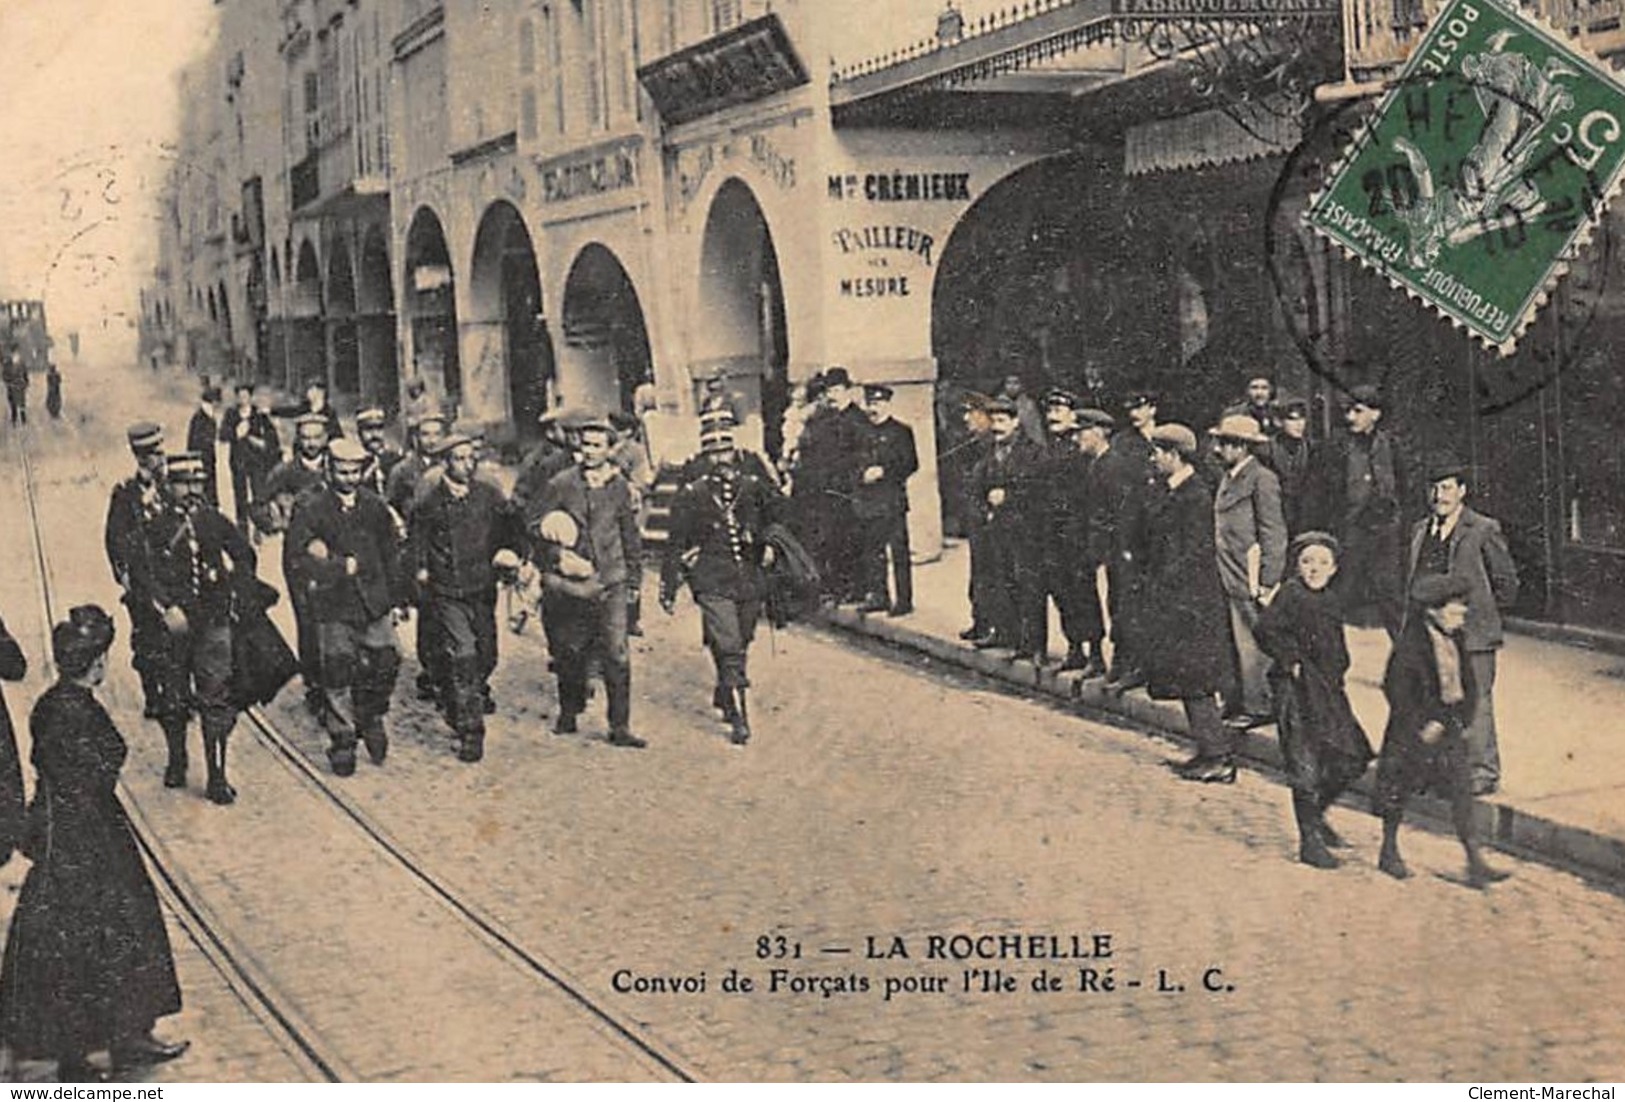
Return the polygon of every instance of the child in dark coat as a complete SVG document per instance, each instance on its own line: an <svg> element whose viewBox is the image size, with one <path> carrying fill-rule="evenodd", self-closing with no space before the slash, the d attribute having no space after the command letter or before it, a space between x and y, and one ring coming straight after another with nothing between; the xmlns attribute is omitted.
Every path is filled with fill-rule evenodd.
<svg viewBox="0 0 1625 1102"><path fill-rule="evenodd" d="M1467 856L1467 885L1480 889L1510 875L1485 864L1472 830L1472 795L1464 730L1471 722L1474 703L1474 680L1461 635L1467 617L1469 581L1458 574L1422 574L1411 588L1411 608L1389 661L1383 687L1391 709L1378 770L1374 802L1383 819L1384 836L1378 868L1399 880L1410 875L1398 849L1397 838L1407 799L1413 793L1430 787L1449 797L1455 829Z"/></svg>
<svg viewBox="0 0 1625 1102"><path fill-rule="evenodd" d="M1328 849L1344 844L1324 819L1326 810L1364 772L1374 755L1365 733L1353 713L1344 686L1349 663L1339 596L1331 583L1336 574L1340 545L1325 532L1306 532L1294 539L1287 556L1297 575L1287 581L1260 620L1256 633L1259 644L1274 662L1271 677L1282 753L1286 763L1300 838L1300 861L1313 867L1331 869L1341 864Z"/></svg>

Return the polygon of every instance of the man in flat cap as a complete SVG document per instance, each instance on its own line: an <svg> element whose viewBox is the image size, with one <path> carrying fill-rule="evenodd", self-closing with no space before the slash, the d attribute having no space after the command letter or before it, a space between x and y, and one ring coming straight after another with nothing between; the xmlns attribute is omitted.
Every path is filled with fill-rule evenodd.
<svg viewBox="0 0 1625 1102"><path fill-rule="evenodd" d="M1174 767L1181 779L1212 783L1233 783L1236 775L1233 732L1223 725L1215 695L1224 688L1228 666L1228 611L1218 573L1213 496L1193 466L1200 459L1196 435L1186 426L1168 423L1153 430L1150 440L1159 483L1151 494L1147 509L1147 552L1143 575L1145 610L1142 658L1150 696L1180 701L1197 748L1193 757Z"/></svg>
<svg viewBox="0 0 1625 1102"><path fill-rule="evenodd" d="M748 705L748 653L767 593L766 567L772 564L773 551L766 541L767 528L776 521L781 499L771 482L740 464L731 426L715 425L701 437L706 469L682 488L674 502L672 525L661 572L660 605L671 615L680 585L687 584L702 615L702 638L717 672L712 702L730 724L732 743L742 746L751 738Z"/></svg>
<svg viewBox="0 0 1625 1102"><path fill-rule="evenodd" d="M1403 629L1389 659L1382 687L1390 706L1373 793L1373 807L1383 819L1383 839L1378 868L1398 880L1411 876L1396 841L1410 794L1431 788L1450 801L1454 827L1467 857L1466 884L1478 890L1507 878L1507 873L1486 864L1475 835L1466 730L1471 723L1478 693L1463 636L1470 610L1471 582L1457 574L1422 573L1410 587L1411 606Z"/></svg>
<svg viewBox="0 0 1625 1102"><path fill-rule="evenodd" d="M1120 507L1113 535L1112 559L1108 562L1108 604L1112 619L1113 657L1105 690L1118 694L1145 684L1143 655L1139 647L1140 628L1147 614L1142 582L1148 539L1144 511L1160 478L1153 463L1151 439L1157 427L1158 395L1142 386L1126 391L1121 404L1127 423L1112 436L1110 452L1116 457L1109 467L1115 481L1139 482L1138 495L1127 485L1119 486L1114 499Z"/></svg>
<svg viewBox="0 0 1625 1102"><path fill-rule="evenodd" d="M1330 521L1344 551L1342 570L1345 599L1352 617L1374 609L1377 623L1396 639L1404 618L1402 531L1409 484L1409 466L1400 441L1382 426L1385 400L1376 387L1363 385L1352 388L1345 418L1348 431L1328 460L1326 488Z"/></svg>
<svg viewBox="0 0 1625 1102"><path fill-rule="evenodd" d="M1016 403L1006 398L994 398L987 407L991 423L992 446L971 473L967 495L976 509L975 522L980 530L976 569L985 572L986 587L977 587L986 604L984 611L989 633L972 642L979 649L1011 648L1017 658L1038 659L1046 613L1037 535L1042 518L1044 450L1021 431Z"/></svg>
<svg viewBox="0 0 1625 1102"><path fill-rule="evenodd" d="M329 736L328 758L336 775L347 776L355 772L358 735L375 764L383 764L389 744L384 724L400 663L394 612L408 601L397 523L383 497L365 483L368 466L377 460L361 443L342 439L329 444L330 472L326 484L303 496L297 503L285 540L299 566L298 576L304 589L303 601L316 627L322 709L317 716Z"/></svg>
<svg viewBox="0 0 1625 1102"><path fill-rule="evenodd" d="M853 511L861 528L863 611L903 616L913 612L912 568L908 526L909 505L907 483L919 468L914 431L891 414L892 388L879 383L864 386L865 410L870 428L863 438L864 447L853 495ZM895 602L888 584L888 556L890 560L890 577L895 580Z"/></svg>
<svg viewBox="0 0 1625 1102"><path fill-rule="evenodd" d="M1126 551L1141 538L1147 482L1138 467L1131 468L1113 445L1114 418L1101 409L1090 407L1077 410L1076 447L1088 459L1076 499L1082 506L1081 542L1072 549L1078 563L1075 599L1083 604L1083 621L1091 630L1082 634L1087 653L1081 667L1071 653L1061 669L1080 671L1085 679L1105 678L1109 671L1104 657L1105 619L1100 603L1100 574L1104 567L1108 608L1111 613L1111 635L1116 654L1133 650L1122 641L1132 635L1124 608L1123 594L1137 587L1132 572L1139 566Z"/></svg>
<svg viewBox="0 0 1625 1102"><path fill-rule="evenodd" d="M1276 407L1275 416L1278 429L1262 454L1265 463L1275 472L1281 486L1282 508L1289 535L1294 537L1305 531L1320 530L1329 526L1325 516L1321 447L1309 436L1310 403L1306 398L1282 398Z"/></svg>
<svg viewBox="0 0 1625 1102"><path fill-rule="evenodd" d="M206 797L221 805L233 803L236 794L226 777L226 744L239 712L230 692L233 678L232 613L235 598L256 579L257 559L251 544L241 532L206 500L207 468L199 454L188 452L169 457L166 478L169 506L154 522L151 533L153 589L150 596L161 616L166 635L160 715L169 755L163 782L169 788L184 788L188 775L187 731L194 711L199 717L207 769Z"/></svg>
<svg viewBox="0 0 1625 1102"><path fill-rule="evenodd" d="M1459 637L1472 669L1475 692L1471 717L1464 731L1472 795L1489 795L1497 790L1501 776L1493 698L1498 652L1503 644L1502 611L1516 603L1521 581L1499 522L1467 506L1471 478L1468 465L1452 456L1441 456L1428 468L1429 496L1432 515L1414 526L1410 534L1408 582L1413 586L1418 578L1431 574L1450 574L1467 582L1467 617Z"/></svg>
<svg viewBox="0 0 1625 1102"><path fill-rule="evenodd" d="M1089 655L1097 653L1105 631L1094 578L1096 574L1087 557L1089 504L1085 496L1088 474L1095 458L1078 443L1083 427L1078 414L1082 399L1067 390L1053 389L1045 395L1044 421L1050 436L1041 475L1043 498L1034 534L1039 542L1041 583L1046 599L1046 611L1040 634L1039 657L1047 654L1047 600L1054 599L1069 648L1061 670L1078 672L1089 666Z"/></svg>
<svg viewBox="0 0 1625 1102"><path fill-rule="evenodd" d="M573 734L586 703L588 670L595 661L602 670L607 700L610 745L636 749L648 745L630 730L632 672L628 635L629 613L642 587L642 547L634 491L610 457L614 435L607 419L590 418L577 432L578 463L550 480L542 495L538 553L544 578L543 619L558 680L559 709L555 733ZM590 584L590 590L556 584L559 579ZM585 576L574 576L571 565L581 568ZM575 538L565 540L563 528Z"/></svg>
<svg viewBox="0 0 1625 1102"><path fill-rule="evenodd" d="M392 469L386 481L385 497L401 530L408 530L413 510L430 473L440 469L441 447L446 435L447 417L437 410L429 410L408 426L413 450ZM438 660L439 651L429 618L422 614L422 592L413 592L414 604L420 613L415 620L416 655L420 668L416 678L416 695L420 701L437 701L437 687L444 682L443 669Z"/></svg>
<svg viewBox="0 0 1625 1102"><path fill-rule="evenodd" d="M514 484L513 499L527 528L533 526L541 517L541 498L548 483L558 474L570 468L575 462L574 447L561 410L551 409L543 412L539 418L543 437L524 457Z"/></svg>
<svg viewBox="0 0 1625 1102"><path fill-rule="evenodd" d="M327 481L328 420L319 413L304 413L295 418L295 432L292 454L272 470L266 481L266 496L255 519L260 529L268 534L286 532L299 498L319 488ZM299 657L306 704L313 714L319 714L321 706L318 649L314 619L309 615L306 600L308 589L300 575L303 563L284 540L282 551L282 565L291 608L296 624L296 650Z"/></svg>
<svg viewBox="0 0 1625 1102"><path fill-rule="evenodd" d="M219 430L218 408L222 395L219 387L211 382L202 388L198 405L194 411L189 422L186 449L200 456L204 465L206 480L204 486L207 499L210 505L218 508L219 502L217 470L216 440Z"/></svg>
<svg viewBox="0 0 1625 1102"><path fill-rule="evenodd" d="M475 441L457 433L442 441L444 476L418 497L409 521L408 561L412 564L430 643L438 653L431 661L442 665L437 691L442 710L453 731L459 760L471 763L482 760L485 740L484 716L494 709L488 681L497 664L497 574L493 560L499 551L521 552L525 537L513 506L494 485L475 477L477 458Z"/></svg>
<svg viewBox="0 0 1625 1102"><path fill-rule="evenodd" d="M1277 476L1255 458L1254 450L1269 441L1252 417L1242 414L1225 415L1210 434L1223 471L1215 496L1217 565L1229 609L1232 676L1226 695L1227 720L1242 730L1273 723L1274 709L1268 681L1269 660L1259 647L1255 635L1259 617L1283 581L1288 539Z"/></svg>
<svg viewBox="0 0 1625 1102"><path fill-rule="evenodd" d="M254 508L264 498L267 475L280 459L280 437L270 414L254 404L254 386L243 381L235 388L235 402L221 417L218 440L228 446L228 464L232 478L235 515L239 528L246 536L251 533L250 520Z"/></svg>
<svg viewBox="0 0 1625 1102"><path fill-rule="evenodd" d="M112 491L104 528L104 545L111 570L122 591L122 601L130 614L132 660L142 685L146 718L158 718L162 688L158 673L166 643L166 634L159 613L151 601L152 577L151 525L166 507L163 491L165 463L163 430L153 422L137 422L127 429L127 441L137 466L133 475L117 484Z"/></svg>
<svg viewBox="0 0 1625 1102"><path fill-rule="evenodd" d="M386 496L389 474L405 455L392 446L387 435L388 415L382 408L371 407L358 412L355 419L358 438L366 454L366 465L362 475L364 485L381 498Z"/></svg>

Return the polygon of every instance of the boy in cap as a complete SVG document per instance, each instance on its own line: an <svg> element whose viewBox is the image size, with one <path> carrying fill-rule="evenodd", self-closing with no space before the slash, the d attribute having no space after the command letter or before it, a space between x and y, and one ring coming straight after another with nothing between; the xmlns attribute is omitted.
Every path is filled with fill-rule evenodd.
<svg viewBox="0 0 1625 1102"><path fill-rule="evenodd" d="M285 539L299 566L306 607L315 624L322 703L319 718L330 737L329 760L336 775L349 776L355 771L358 734L375 765L384 763L389 741L383 724L399 667L394 611L407 600L396 521L383 498L365 483L367 469L377 458L356 442L340 439L329 444L331 470L327 483L299 499ZM341 704L347 690L351 700L347 716Z"/></svg>
<svg viewBox="0 0 1625 1102"><path fill-rule="evenodd" d="M205 479L204 488L209 505L219 508L217 471L216 440L219 429L219 422L216 410L221 398L221 389L212 383L202 387L199 403L189 422L186 447L188 451L200 456L204 465Z"/></svg>
<svg viewBox="0 0 1625 1102"><path fill-rule="evenodd" d="M748 652L767 592L766 570L774 556L764 537L768 528L775 520L780 498L770 482L740 464L731 427L713 426L701 439L707 469L683 487L673 505L673 520L661 574L661 608L672 615L679 586L686 582L702 615L702 638L717 671L712 703L730 724L732 743L743 746L751 736L748 709Z"/></svg>
<svg viewBox="0 0 1625 1102"><path fill-rule="evenodd" d="M919 468L913 429L891 415L892 387L876 384L865 385L865 411L871 428L864 438L864 451L854 492L853 511L861 527L863 603L860 612L886 612L893 617L908 615L913 611L912 565L908 526L909 501L906 484ZM891 563L890 573L895 582L895 602L889 598L887 556Z"/></svg>
<svg viewBox="0 0 1625 1102"><path fill-rule="evenodd" d="M121 598L130 615L132 660L142 685L146 718L158 718L163 685L158 673L166 643L163 624L152 601L150 526L165 508L162 488L165 466L162 429L155 423L142 421L129 426L126 437L137 467L134 474L113 487L105 523L104 544L110 568L123 593Z"/></svg>
<svg viewBox="0 0 1625 1102"><path fill-rule="evenodd" d="M1378 869L1399 880L1411 875L1400 854L1397 839L1409 794L1429 787L1440 791L1451 803L1453 824L1467 859L1466 884L1479 890L1510 875L1485 863L1473 831L1471 782L1465 729L1472 723L1476 694L1473 669L1462 637L1469 617L1470 582L1459 574L1421 574L1410 587L1411 609L1388 663L1383 685L1390 711L1379 761L1373 804L1383 820L1383 840Z"/></svg>
<svg viewBox="0 0 1625 1102"><path fill-rule="evenodd" d="M256 578L256 553L242 533L207 501L205 464L197 453L181 453L169 459L166 474L171 505L153 523L153 603L160 612L167 635L164 668L165 689L159 718L169 752L163 784L174 789L185 786L187 769L187 731L193 711L199 716L207 768L207 799L221 805L233 803L236 793L225 777L226 741L235 724L238 709L232 698L233 661L231 616L235 594Z"/></svg>

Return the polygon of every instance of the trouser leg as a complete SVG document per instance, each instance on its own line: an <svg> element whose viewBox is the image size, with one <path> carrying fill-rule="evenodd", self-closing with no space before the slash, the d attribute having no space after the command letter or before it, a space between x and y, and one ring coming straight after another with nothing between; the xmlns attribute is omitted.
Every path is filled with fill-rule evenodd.
<svg viewBox="0 0 1625 1102"><path fill-rule="evenodd" d="M1493 787L1499 783L1501 771L1493 696L1497 665L1497 652L1492 650L1484 652L1470 652L1468 658L1475 680L1475 697L1473 721L1465 730L1470 780L1474 787Z"/></svg>
<svg viewBox="0 0 1625 1102"><path fill-rule="evenodd" d="M1214 760L1226 760L1232 757L1234 752L1233 737L1226 729L1222 722L1217 704L1211 694L1182 700L1190 732L1197 744L1199 755Z"/></svg>
<svg viewBox="0 0 1625 1102"><path fill-rule="evenodd" d="M627 586L619 585L610 588L603 601L599 613L599 629L598 648L601 656L607 701L608 721L611 732L625 732L629 729L631 708L631 684L630 649L627 631L629 606Z"/></svg>
<svg viewBox="0 0 1625 1102"><path fill-rule="evenodd" d="M246 469L233 467L231 472L233 489L234 510L237 526L246 537L250 534L250 510L253 498L250 489L250 480Z"/></svg>
<svg viewBox="0 0 1625 1102"><path fill-rule="evenodd" d="M208 796L217 803L231 803L235 795L226 778L226 751L228 739L237 719L237 710L231 701L232 647L230 625L222 623L194 629L193 666L194 689L208 771Z"/></svg>
<svg viewBox="0 0 1625 1102"><path fill-rule="evenodd" d="M891 565L895 588L894 607L909 609L913 608L913 578L910 539L907 514L893 516L889 520L889 538L887 543L891 559Z"/></svg>
<svg viewBox="0 0 1625 1102"><path fill-rule="evenodd" d="M1258 605L1249 599L1227 596L1231 635L1235 693L1233 699L1227 701L1233 712L1253 716L1266 716L1272 714L1273 708L1267 679L1269 660L1256 641L1255 630L1259 617Z"/></svg>

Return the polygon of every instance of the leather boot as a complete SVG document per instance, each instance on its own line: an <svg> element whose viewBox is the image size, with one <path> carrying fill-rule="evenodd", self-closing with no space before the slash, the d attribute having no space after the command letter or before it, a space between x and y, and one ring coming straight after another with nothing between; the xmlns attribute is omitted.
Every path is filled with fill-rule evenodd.
<svg viewBox="0 0 1625 1102"><path fill-rule="evenodd" d="M226 739L222 735L205 734L205 745L207 775L206 796L210 801L223 806L232 804L235 800L236 792L226 779L225 761Z"/></svg>
<svg viewBox="0 0 1625 1102"><path fill-rule="evenodd" d="M1293 793L1293 805L1300 838L1299 860L1304 864L1323 869L1336 869L1342 864L1328 849L1322 832L1318 803L1313 797L1299 793Z"/></svg>
<svg viewBox="0 0 1625 1102"><path fill-rule="evenodd" d="M734 745L741 746L747 744L751 736L748 718L747 697L747 688L740 687L731 691L736 702L731 719L732 728L731 741Z"/></svg>
<svg viewBox="0 0 1625 1102"><path fill-rule="evenodd" d="M1383 840L1378 862L1379 870L1392 877L1401 880L1408 879L1411 875L1400 854L1397 842L1398 831L1403 815L1403 810L1385 812L1383 819Z"/></svg>
<svg viewBox="0 0 1625 1102"><path fill-rule="evenodd" d="M188 761L187 740L187 721L183 719L166 721L163 728L168 752L168 760L163 779L164 787L172 789L184 788L187 782Z"/></svg>

